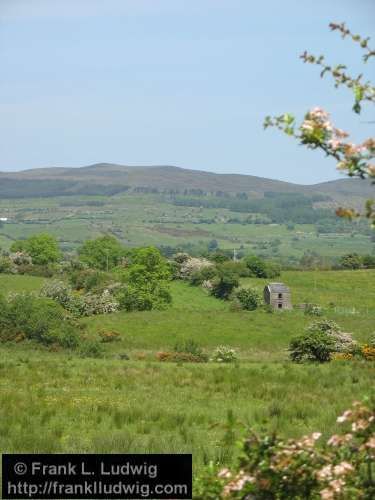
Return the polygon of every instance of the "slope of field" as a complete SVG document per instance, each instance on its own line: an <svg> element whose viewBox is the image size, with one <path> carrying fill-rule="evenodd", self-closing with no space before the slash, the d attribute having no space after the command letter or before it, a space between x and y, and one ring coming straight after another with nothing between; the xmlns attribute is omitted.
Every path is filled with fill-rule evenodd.
<svg viewBox="0 0 375 500"><path fill-rule="evenodd" d="M66 351L50 352L27 343L0 345L0 452L168 452L193 452L196 471L211 459L227 465L236 451L234 441L243 430L243 426L232 424L238 421L261 432L275 430L286 436L296 436L319 429L325 435L336 430L336 416L353 401L372 394L375 369L371 363L338 361L325 365L296 365L287 361L286 349L291 337L299 333L312 320L299 310L270 314L262 311L248 312L232 312L227 304L206 295L203 290L176 281L172 285L174 301L172 308L166 311L115 314L85 319L90 337L96 338L99 330L114 329L122 334L122 340L105 346L105 358L97 360L84 359ZM348 272L285 272L281 279L290 285L294 302L313 299L327 308L327 315L364 343L368 339L375 325L374 296L375 272L352 271ZM237 349L241 361L233 365L159 363L154 356L161 349L172 349L176 342L194 338L209 354L217 345L224 344ZM0 275L0 287L3 291L38 290L43 280L30 277ZM251 280L261 289L263 280ZM129 361L120 358L123 353L129 354Z"/></svg>

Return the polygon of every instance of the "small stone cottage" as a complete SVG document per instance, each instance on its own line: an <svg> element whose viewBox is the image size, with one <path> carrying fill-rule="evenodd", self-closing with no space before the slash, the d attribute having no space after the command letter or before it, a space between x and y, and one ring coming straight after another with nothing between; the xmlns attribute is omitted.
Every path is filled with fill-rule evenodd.
<svg viewBox="0 0 375 500"><path fill-rule="evenodd" d="M279 310L288 309L288 310L292 309L291 297L291 293L289 287L282 283L270 283L264 287L264 299L265 303L271 305L274 309Z"/></svg>

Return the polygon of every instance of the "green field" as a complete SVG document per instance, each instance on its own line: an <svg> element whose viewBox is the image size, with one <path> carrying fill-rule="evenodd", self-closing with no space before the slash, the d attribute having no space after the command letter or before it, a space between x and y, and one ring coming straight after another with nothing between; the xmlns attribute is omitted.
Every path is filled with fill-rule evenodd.
<svg viewBox="0 0 375 500"><path fill-rule="evenodd" d="M286 224L250 224L229 222L234 218L243 221L248 214L235 212L222 208L212 208L176 206L164 196L151 194L145 195L132 193L113 196L75 196L50 198L6 199L0 200L0 215L8 217L8 221L0 229L0 247L7 250L14 240L43 232L47 232L57 237L63 250L75 250L84 240L108 233L115 235L125 245L132 246L159 245L176 247L188 244L200 249L206 249L209 242L215 239L221 249L231 250L235 249L275 258L299 259L306 251L313 251L327 258L335 258L346 253L355 252L362 254L372 253L373 247L368 232L360 228L357 223L348 224L348 232L340 234L331 233L318 235L314 224L295 224L291 230ZM96 202L102 206L89 205Z"/></svg>
<svg viewBox="0 0 375 500"><path fill-rule="evenodd" d="M99 330L113 329L121 333L121 341L105 345L105 359L87 359L66 351L52 352L27 343L1 345L0 380L0 446L2 452L193 452L196 470L211 460L229 463L236 449L232 442L249 426L258 430L276 430L286 436L297 436L317 429L327 434L335 430L335 417L354 400L373 394L375 370L371 363L336 361L326 365L295 365L288 361L286 351L290 338L299 333L312 320L299 310L271 314L260 310L253 312L235 312L225 303L206 295L204 291L181 282L172 282L173 301L172 309L164 311L118 313L84 319L89 335L96 338ZM326 308L326 314L364 343L375 329L375 271L337 272L284 272L281 279L291 286L294 304L312 299ZM225 344L238 350L239 362L233 365L160 363L155 356L158 351L172 348L178 340L195 338L209 354L217 345ZM38 278L0 275L0 286L3 291L39 289L44 280ZM261 289L263 280L252 280ZM131 360L120 359L125 352Z"/></svg>

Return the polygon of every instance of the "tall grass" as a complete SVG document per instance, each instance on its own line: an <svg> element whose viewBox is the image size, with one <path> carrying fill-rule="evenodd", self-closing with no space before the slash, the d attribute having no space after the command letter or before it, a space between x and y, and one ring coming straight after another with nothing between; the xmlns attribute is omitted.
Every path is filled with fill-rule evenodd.
<svg viewBox="0 0 375 500"><path fill-rule="evenodd" d="M58 353L28 352L20 349L6 348L0 367L0 448L2 452L146 452L193 452L196 468L211 460L229 463L235 450L233 441L249 426L259 431L277 431L286 436L295 436L318 429L326 433L335 431L335 416L358 397L371 394L374 372L370 364L337 362L326 365L303 366L278 363L244 363L230 366L216 365L183 365L111 360L89 360Z"/></svg>

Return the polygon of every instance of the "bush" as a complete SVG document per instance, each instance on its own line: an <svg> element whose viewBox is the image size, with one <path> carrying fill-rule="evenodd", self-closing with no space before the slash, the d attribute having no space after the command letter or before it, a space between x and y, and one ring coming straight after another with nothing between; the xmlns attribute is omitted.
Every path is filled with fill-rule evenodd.
<svg viewBox="0 0 375 500"><path fill-rule="evenodd" d="M250 277L251 273L249 269L246 264L246 262L242 260L240 261L234 261L230 260L225 262L220 265L221 269L231 271L236 274L240 277Z"/></svg>
<svg viewBox="0 0 375 500"><path fill-rule="evenodd" d="M292 340L289 346L289 351L291 359L296 362L310 361L325 362L330 361L332 353L347 353L356 354L358 350L358 344L352 338L351 333L345 333L340 331L340 327L334 322L323 318L312 323L306 328L306 333Z"/></svg>
<svg viewBox="0 0 375 500"><path fill-rule="evenodd" d="M252 433L242 443L241 452L235 466L230 469L222 469L211 464L205 473L198 477L195 483L194 499L199 500L214 500L219 498L268 500L275 499L284 500L321 499L325 500L342 499L357 499L370 500L375 498L374 463L375 433L375 412L360 403L354 403L352 408L338 417L337 422L345 427L340 434L333 435L327 440L321 440L321 432L316 432L298 439L281 439L274 435L269 436Z"/></svg>
<svg viewBox="0 0 375 500"><path fill-rule="evenodd" d="M204 267L200 270L194 271L190 276L189 280L191 285L197 286L201 285L205 282L210 282L217 274L217 270L215 266L208 266Z"/></svg>
<svg viewBox="0 0 375 500"><path fill-rule="evenodd" d="M170 362L183 363L185 362L200 363L207 361L201 358L203 357L193 355L193 354L186 352L178 352L162 351L158 352L156 356L159 361L164 362Z"/></svg>
<svg viewBox="0 0 375 500"><path fill-rule="evenodd" d="M99 337L101 338L101 342L106 343L117 341L121 340L121 336L119 332L113 331L102 331L100 332L99 333Z"/></svg>
<svg viewBox="0 0 375 500"><path fill-rule="evenodd" d="M240 304L241 308L247 310L252 311L256 309L261 305L262 301L261 295L257 289L253 288L246 288L242 287L235 291L234 295L236 301Z"/></svg>
<svg viewBox="0 0 375 500"><path fill-rule="evenodd" d="M358 349L358 344L353 339L350 333L345 333L341 331L339 325L332 321L325 319L321 319L323 320L318 320L312 323L306 330L311 334L315 334L316 332L320 332L327 333L334 342L333 351L336 352L347 352L355 354Z"/></svg>
<svg viewBox="0 0 375 500"><path fill-rule="evenodd" d="M362 260L360 256L356 253L352 253L342 256L340 259L340 266L345 269L359 269L362 265Z"/></svg>
<svg viewBox="0 0 375 500"><path fill-rule="evenodd" d="M371 361L375 362L375 347L366 344L362 346L361 350L361 354L365 360L366 359L367 361Z"/></svg>
<svg viewBox="0 0 375 500"><path fill-rule="evenodd" d="M69 286L68 286L62 281L55 280L53 281L49 281L44 284L41 290L40 295L45 297L50 298L57 302L65 308L66 308L69 303L72 292Z"/></svg>
<svg viewBox="0 0 375 500"><path fill-rule="evenodd" d="M212 286L210 290L210 293L217 298L225 300L228 300L234 289L239 286L239 282L238 275L231 270L219 268L217 277L212 280Z"/></svg>
<svg viewBox="0 0 375 500"><path fill-rule="evenodd" d="M204 362L208 361L208 357L203 351L199 344L194 341L193 339L190 339L180 343L175 344L174 351L176 353L180 353L189 354L193 356L194 358L198 358L201 360L200 361Z"/></svg>
<svg viewBox="0 0 375 500"><path fill-rule="evenodd" d="M0 273L15 273L17 272L17 268L16 267L9 257L2 256L1 258L0 256Z"/></svg>
<svg viewBox="0 0 375 500"><path fill-rule="evenodd" d="M236 361L237 359L236 351L233 349L229 347L225 346L218 346L214 351L212 356L209 361L223 363L228 363Z"/></svg>
<svg viewBox="0 0 375 500"><path fill-rule="evenodd" d="M290 359L295 362L312 361L316 361L321 363L330 361L332 352L334 352L334 340L330 335L322 331L318 331L311 333L307 333L291 340L289 347Z"/></svg>
<svg viewBox="0 0 375 500"><path fill-rule="evenodd" d="M274 263L268 262L256 256L252 255L245 258L245 263L250 272L252 276L260 278L274 278L280 276L280 266Z"/></svg>
<svg viewBox="0 0 375 500"><path fill-rule="evenodd" d="M148 289L147 287L139 287L128 284L123 285L116 294L116 298L119 304L119 308L128 311L140 311L156 309L160 310L164 309L171 303L172 299L171 295L167 286L161 282L162 283L156 283L152 289Z"/></svg>
<svg viewBox="0 0 375 500"><path fill-rule="evenodd" d="M72 286L77 290L83 290L87 292L92 291L102 291L110 283L111 279L110 275L102 271L97 270L93 269L84 269L80 270L75 270L70 273L69 279Z"/></svg>
<svg viewBox="0 0 375 500"><path fill-rule="evenodd" d="M106 314L114 312L118 310L119 304L115 298L114 299L108 290L104 290L102 293L98 294L89 293L85 295L80 295L73 293L70 287L61 281L52 281L46 283L41 290L41 295L52 299L59 303L65 309L75 316L87 316L99 314Z"/></svg>
<svg viewBox="0 0 375 500"><path fill-rule="evenodd" d="M24 339L32 340L45 345L58 344L63 347L76 348L79 342L79 334L77 328L69 318L60 305L48 298L40 298L32 294L11 294L7 301L1 296L0 305L0 340L5 341Z"/></svg>
<svg viewBox="0 0 375 500"><path fill-rule="evenodd" d="M211 267L214 268L214 265L208 260L204 258L200 258L192 257L186 254L177 254L175 257L175 261L179 264L179 269L176 274L178 279L189 280L192 275L201 271L205 268Z"/></svg>
<svg viewBox="0 0 375 500"><path fill-rule="evenodd" d="M104 290L102 294L86 294L84 298L84 315L88 316L93 315L103 314L107 314L115 312L119 309L119 302L110 294L108 290Z"/></svg>

